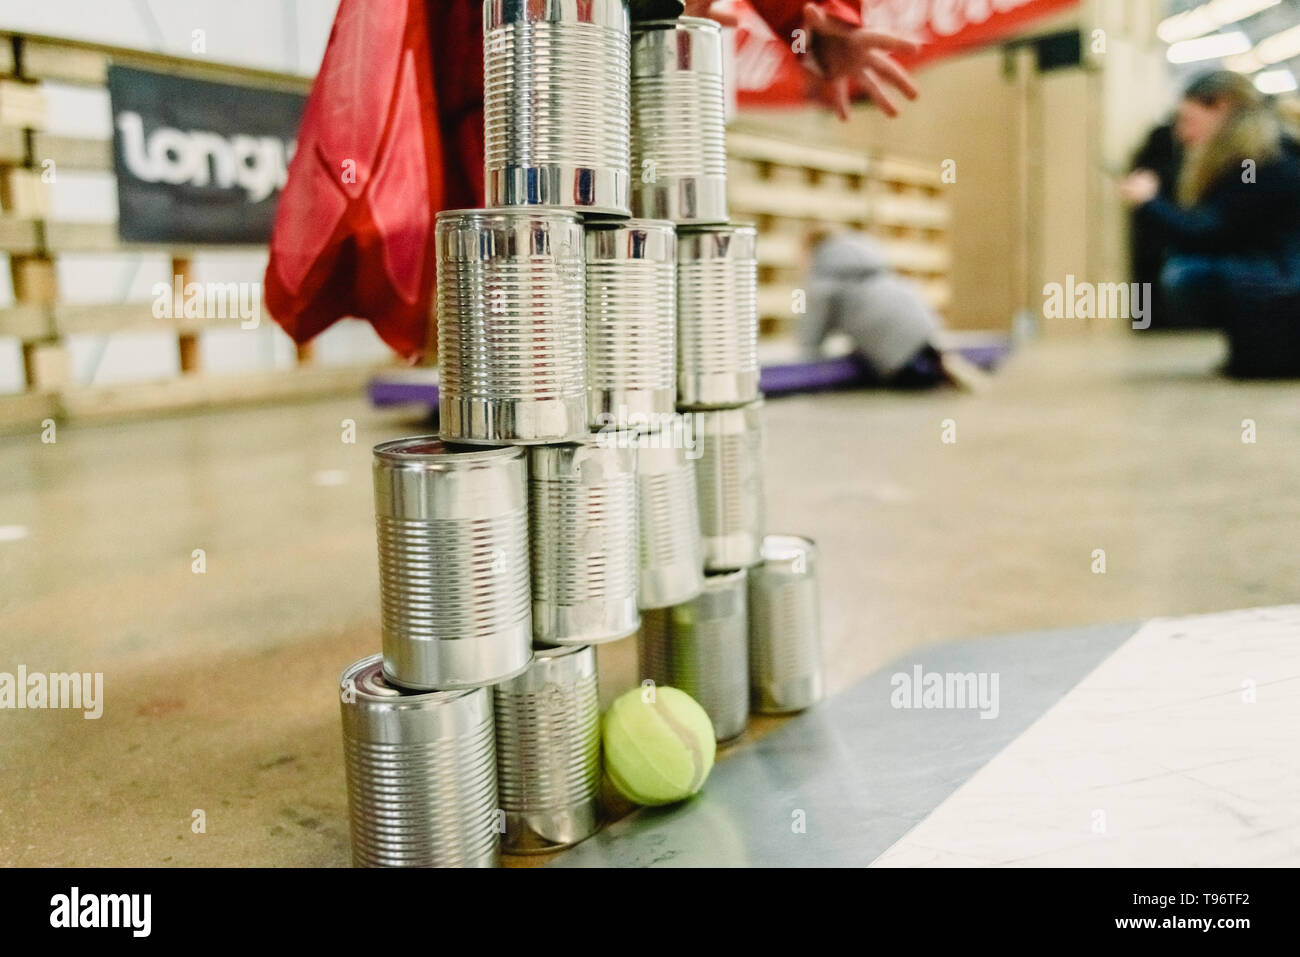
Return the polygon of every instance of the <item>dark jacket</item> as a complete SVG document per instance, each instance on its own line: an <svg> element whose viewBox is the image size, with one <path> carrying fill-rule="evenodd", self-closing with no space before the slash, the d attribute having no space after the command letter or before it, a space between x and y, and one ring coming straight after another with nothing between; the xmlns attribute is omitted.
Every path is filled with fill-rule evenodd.
<svg viewBox="0 0 1300 957"><path fill-rule="evenodd" d="M1136 216L1143 229L1174 252L1255 257L1264 257L1289 270L1300 270L1300 150L1293 141L1286 141L1282 157L1256 168L1254 182L1244 182L1241 170L1228 171L1206 194L1195 207L1184 208L1165 198L1157 198L1138 208Z"/></svg>

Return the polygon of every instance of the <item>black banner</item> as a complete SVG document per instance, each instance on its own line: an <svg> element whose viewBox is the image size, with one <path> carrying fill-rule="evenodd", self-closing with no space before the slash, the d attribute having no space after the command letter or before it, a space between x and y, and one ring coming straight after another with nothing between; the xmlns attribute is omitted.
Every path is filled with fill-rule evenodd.
<svg viewBox="0 0 1300 957"><path fill-rule="evenodd" d="M276 203L293 149L306 96L258 87L207 82L112 65L108 75L114 131L114 164L118 187L120 238L126 241L231 244L265 244L269 239Z"/></svg>

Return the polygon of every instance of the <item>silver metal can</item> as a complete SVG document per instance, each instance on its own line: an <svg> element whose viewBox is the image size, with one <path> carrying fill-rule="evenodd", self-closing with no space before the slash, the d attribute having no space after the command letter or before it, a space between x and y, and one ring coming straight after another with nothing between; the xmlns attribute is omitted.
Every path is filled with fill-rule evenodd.
<svg viewBox="0 0 1300 957"><path fill-rule="evenodd" d="M645 431L656 428L674 412L676 397L676 239L673 224L660 221L636 220L623 223L588 223L585 228L586 252L586 327L589 423L591 428L629 428Z"/></svg>
<svg viewBox="0 0 1300 957"><path fill-rule="evenodd" d="M817 572L817 548L811 540L795 536L768 535L762 544L763 563L749 571L751 697L754 710L761 713L785 713L803 710L820 700L823 694L820 624L820 605Z"/></svg>
<svg viewBox="0 0 1300 957"><path fill-rule="evenodd" d="M436 226L439 407L442 434L448 441L490 444L520 444L564 441L586 433L587 420L584 348L585 278L582 229L575 214L551 210L463 210L438 213Z"/></svg>
<svg viewBox="0 0 1300 957"><path fill-rule="evenodd" d="M629 212L629 25L626 2L616 0L484 0L484 82L485 173L487 200L489 206L554 206L586 212L627 216Z"/></svg>
<svg viewBox="0 0 1300 957"><path fill-rule="evenodd" d="M705 571L720 571L752 566L760 562L764 517L764 502L760 400L736 409L703 411L692 413L699 451L695 469Z"/></svg>
<svg viewBox="0 0 1300 957"><path fill-rule="evenodd" d="M636 599L638 563L636 510L635 433L608 432L574 443L529 449L529 498L531 521L533 640L541 645L596 644L633 635L640 622Z"/></svg>
<svg viewBox="0 0 1300 957"><path fill-rule="evenodd" d="M730 407L752 401L759 397L756 231L752 225L681 228L678 233L677 301L678 313L678 402L684 408Z"/></svg>
<svg viewBox="0 0 1300 957"><path fill-rule="evenodd" d="M729 741L744 732L749 714L750 682L749 676L746 571L742 570L706 577L702 592L696 598L675 607L647 612L638 639L640 678L681 689L696 699L710 717L717 741Z"/></svg>
<svg viewBox="0 0 1300 957"><path fill-rule="evenodd" d="M384 677L380 654L355 662L341 676L340 695L353 865L361 867L402 866L493 866L498 862L499 844L496 765L492 700L488 689L412 693L395 687Z"/></svg>
<svg viewBox="0 0 1300 957"><path fill-rule="evenodd" d="M600 824L601 741L595 652L590 646L539 649L531 666L524 673L494 687L499 796L504 819L503 849L509 853L524 854L548 851L578 843L595 832Z"/></svg>
<svg viewBox="0 0 1300 957"><path fill-rule="evenodd" d="M703 587L703 556L694 459L696 448L694 437L686 431L685 425L689 420L679 416L674 420L676 425L641 437L637 454L637 467L640 568L638 602L642 609L662 608L682 603L696 596Z"/></svg>
<svg viewBox="0 0 1300 957"><path fill-rule="evenodd" d="M385 677L402 687L420 690L465 688L493 683L524 670L532 656L525 461L522 449L452 448L433 436L387 442L375 447L373 470L378 547Z"/></svg>
<svg viewBox="0 0 1300 957"><path fill-rule="evenodd" d="M631 47L632 211L635 216L671 220L677 223L710 223L727 221L724 76L721 27L710 19L683 17L676 20L638 22L633 32Z"/></svg>

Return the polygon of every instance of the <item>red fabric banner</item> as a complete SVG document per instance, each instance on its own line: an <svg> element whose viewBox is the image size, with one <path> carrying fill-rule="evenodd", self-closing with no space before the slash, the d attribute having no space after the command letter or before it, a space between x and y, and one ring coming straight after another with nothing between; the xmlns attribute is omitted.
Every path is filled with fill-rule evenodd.
<svg viewBox="0 0 1300 957"><path fill-rule="evenodd" d="M917 55L898 58L912 68L1011 36L1032 21L1078 4L1080 0L868 0L863 5L863 23L870 28L905 36L924 44ZM734 6L741 23L736 32L736 76L738 100L741 107L803 104L811 79L791 49L793 38L777 38L745 0L735 0Z"/></svg>

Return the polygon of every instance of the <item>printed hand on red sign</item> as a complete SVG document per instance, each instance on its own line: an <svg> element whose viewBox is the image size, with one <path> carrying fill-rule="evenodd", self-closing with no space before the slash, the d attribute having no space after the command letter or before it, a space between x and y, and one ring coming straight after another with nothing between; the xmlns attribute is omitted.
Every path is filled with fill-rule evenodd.
<svg viewBox="0 0 1300 957"><path fill-rule="evenodd" d="M908 71L893 59L890 53L914 53L918 48L916 43L890 33L872 30L848 23L810 2L803 5L803 23L810 39L808 47L814 69L826 82L828 100L841 120L848 120L853 83L859 83L870 100L890 117L898 116L899 109L887 89L891 85L909 100L917 99L918 91ZM709 17L725 25L734 26L738 19L719 0L686 0L686 15Z"/></svg>

